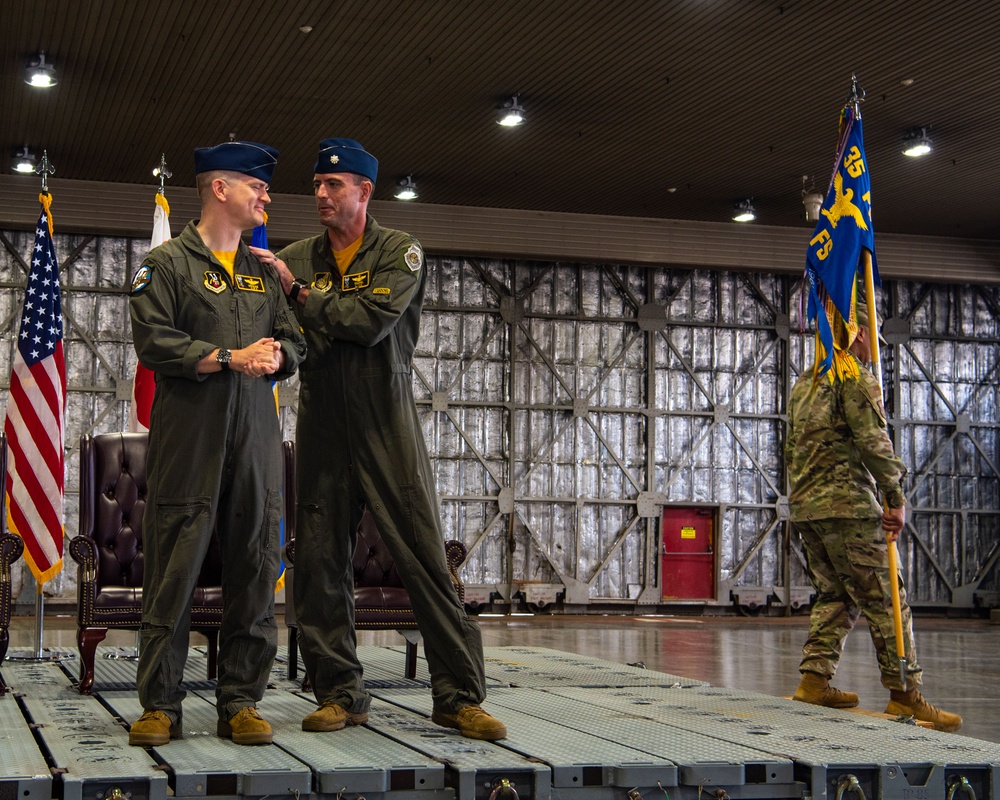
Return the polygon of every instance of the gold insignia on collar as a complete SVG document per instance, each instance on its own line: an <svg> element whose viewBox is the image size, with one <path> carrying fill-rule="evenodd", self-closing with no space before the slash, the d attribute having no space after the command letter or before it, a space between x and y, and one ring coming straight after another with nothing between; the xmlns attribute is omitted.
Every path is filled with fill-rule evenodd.
<svg viewBox="0 0 1000 800"><path fill-rule="evenodd" d="M355 291L368 287L370 280L370 271L344 275L342 278L342 283L341 292Z"/></svg>
<svg viewBox="0 0 1000 800"><path fill-rule="evenodd" d="M323 292L329 291L333 285L330 272L314 273L313 287L317 290Z"/></svg>
<svg viewBox="0 0 1000 800"><path fill-rule="evenodd" d="M235 283L237 288L246 291L265 293L264 282L260 277L237 274L235 276Z"/></svg>
<svg viewBox="0 0 1000 800"><path fill-rule="evenodd" d="M206 271L204 284L209 290L216 294L220 294L227 289L221 272L215 271Z"/></svg>

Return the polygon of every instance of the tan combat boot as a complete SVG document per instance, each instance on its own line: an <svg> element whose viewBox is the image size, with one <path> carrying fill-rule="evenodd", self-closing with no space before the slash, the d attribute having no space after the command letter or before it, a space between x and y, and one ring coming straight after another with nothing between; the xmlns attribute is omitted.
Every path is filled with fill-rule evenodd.
<svg viewBox="0 0 1000 800"><path fill-rule="evenodd" d="M160 710L145 710L139 720L132 724L129 733L129 744L135 746L161 746L166 744L172 739L184 738L181 723L172 723L168 715Z"/></svg>
<svg viewBox="0 0 1000 800"><path fill-rule="evenodd" d="M366 712L360 713L349 712L340 705L330 701L326 701L318 709L305 716L302 721L302 730L313 732L329 732L343 729L348 726L359 726L367 723L370 715Z"/></svg>
<svg viewBox="0 0 1000 800"><path fill-rule="evenodd" d="M897 690L890 690L890 701L885 709L886 714L897 716L910 716L919 721L931 722L935 730L947 732L954 732L960 729L963 723L961 716L936 708L925 700L916 688L904 692Z"/></svg>
<svg viewBox="0 0 1000 800"><path fill-rule="evenodd" d="M249 706L243 708L228 721L220 720L217 724L217 736L231 739L234 743L244 745L272 744L272 728L260 715L255 707Z"/></svg>
<svg viewBox="0 0 1000 800"><path fill-rule="evenodd" d="M435 709L431 718L434 723L441 726L456 729L465 737L475 739L492 741L505 738L507 734L506 727L500 722L478 706L467 706L462 708L455 714L451 714Z"/></svg>
<svg viewBox="0 0 1000 800"><path fill-rule="evenodd" d="M811 672L803 672L800 683L793 697L794 700L831 708L853 708L859 705L859 696L855 693L842 691L830 686L828 678Z"/></svg>

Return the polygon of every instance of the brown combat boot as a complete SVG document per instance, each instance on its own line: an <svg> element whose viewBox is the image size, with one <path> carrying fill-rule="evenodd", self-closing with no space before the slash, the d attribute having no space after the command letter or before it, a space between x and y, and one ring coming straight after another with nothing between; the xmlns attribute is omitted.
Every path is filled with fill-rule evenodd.
<svg viewBox="0 0 1000 800"><path fill-rule="evenodd" d="M915 720L931 722L935 730L947 732L954 732L960 729L963 723L961 716L936 708L925 700L916 688L906 691L890 690L890 701L885 709L886 714L896 716L912 716Z"/></svg>
<svg viewBox="0 0 1000 800"><path fill-rule="evenodd" d="M859 705L859 696L855 693L842 691L830 686L828 678L812 672L803 672L800 683L793 697L794 700L831 708L853 708Z"/></svg>
<svg viewBox="0 0 1000 800"><path fill-rule="evenodd" d="M255 707L249 706L243 708L227 721L221 720L217 722L217 736L225 738L230 738L234 743L244 745L272 744L272 728L260 715Z"/></svg>
<svg viewBox="0 0 1000 800"><path fill-rule="evenodd" d="M340 730L348 726L358 726L366 724L369 718L368 713L353 713L346 710L339 704L327 701L323 703L318 709L305 716L302 721L302 730L313 732L327 732Z"/></svg>
<svg viewBox="0 0 1000 800"><path fill-rule="evenodd" d="M173 724L167 714L160 710L145 710L139 720L132 724L129 733L129 744L135 746L161 746L166 744L172 739L183 738L183 731L180 723Z"/></svg>
<svg viewBox="0 0 1000 800"><path fill-rule="evenodd" d="M434 709L431 719L435 724L445 727L457 729L461 735L467 738L492 741L505 738L507 734L506 727L500 722L478 706L467 706L462 708L455 714L450 714Z"/></svg>

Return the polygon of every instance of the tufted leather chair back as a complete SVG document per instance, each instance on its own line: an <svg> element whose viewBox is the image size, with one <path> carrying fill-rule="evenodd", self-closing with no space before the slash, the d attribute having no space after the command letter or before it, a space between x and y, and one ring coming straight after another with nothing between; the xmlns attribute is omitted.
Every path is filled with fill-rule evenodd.
<svg viewBox="0 0 1000 800"><path fill-rule="evenodd" d="M120 433L103 436L84 437L81 442L80 534L91 536L96 546L97 560L95 580L103 591L99 593L99 603L106 608L115 600L131 599L133 590L142 588L144 560L142 549L142 530L147 491L146 482L146 457L147 435L140 433Z"/></svg>

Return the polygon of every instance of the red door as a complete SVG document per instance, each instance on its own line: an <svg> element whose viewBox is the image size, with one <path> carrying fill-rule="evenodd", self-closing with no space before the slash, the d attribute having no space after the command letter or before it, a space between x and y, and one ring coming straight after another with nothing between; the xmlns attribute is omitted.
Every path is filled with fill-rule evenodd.
<svg viewBox="0 0 1000 800"><path fill-rule="evenodd" d="M716 510L709 508L665 507L663 512L661 536L662 548L662 562L661 581L662 597L666 599L715 599L714 515Z"/></svg>

